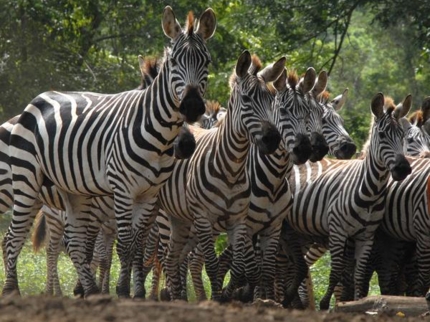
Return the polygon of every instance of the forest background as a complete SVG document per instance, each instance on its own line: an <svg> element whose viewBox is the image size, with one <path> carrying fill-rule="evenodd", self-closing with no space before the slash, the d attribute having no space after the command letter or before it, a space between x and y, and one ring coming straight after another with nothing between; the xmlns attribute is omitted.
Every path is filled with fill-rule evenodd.
<svg viewBox="0 0 430 322"><path fill-rule="evenodd" d="M409 93L413 95L414 109L418 109L423 99L430 94L430 0L324 0L249 0L233 1L217 0L201 1L181 0L171 1L119 0L0 0L0 119L2 123L21 112L36 95L47 90L64 90L114 93L136 88L140 82L140 72L137 56L162 57L164 47L169 45L169 39L162 33L161 22L163 7L171 5L179 22L184 25L187 12L191 9L197 17L208 7L212 7L217 17L218 25L215 35L208 43L212 58L207 99L216 100L225 106L229 95L228 79L241 52L246 49L259 56L265 66L283 56L287 56L287 67L303 74L311 65L318 71L326 69L330 76L328 88L333 98L349 87L347 104L340 113L345 121L345 127L360 148L368 136L370 116L369 107L374 93L381 92L399 102ZM329 265L320 265L326 271ZM30 259L31 266L37 263Z"/></svg>
<svg viewBox="0 0 430 322"><path fill-rule="evenodd" d="M288 68L297 70L300 76L311 65L318 71L326 69L330 76L328 89L335 97L348 87L349 93L347 104L341 114L345 121L345 126L360 147L368 134L370 116L369 107L372 96L379 91L399 102L409 93L413 95L415 109L419 108L424 97L430 94L430 2L423 0L383 0L379 1L361 0L249 0L235 1L217 0L201 1L179 0L174 1L116 0L20 0L16 1L0 0L0 121L4 121L20 113L35 95L48 90L65 90L113 93L136 88L141 80L137 55L162 57L164 47L170 42L161 29L161 16L165 5L171 5L180 23L184 25L187 12L191 9L197 17L208 7L213 7L219 23L215 34L208 44L212 57L207 98L218 101L225 106L229 94L228 79L241 52L246 49L259 56L264 64L268 64L285 55Z"/></svg>

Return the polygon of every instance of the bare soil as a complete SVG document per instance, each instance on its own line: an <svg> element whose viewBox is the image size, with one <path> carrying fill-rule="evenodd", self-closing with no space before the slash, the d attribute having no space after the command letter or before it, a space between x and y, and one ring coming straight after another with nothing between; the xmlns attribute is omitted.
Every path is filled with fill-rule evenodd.
<svg viewBox="0 0 430 322"><path fill-rule="evenodd" d="M371 321L417 321L430 320L430 317L401 317L386 313L376 315L362 314L317 312L309 311L293 311L280 308L272 302L260 301L250 305L238 303L219 304L211 301L194 304L182 302L163 302L120 300L107 296L97 296L87 299L55 298L43 296L34 296L30 297L4 297L0 299L0 321L17 321L44 322L48 321L67 322L105 321L110 322L145 321L158 322L172 321L209 322L220 322L287 321L291 322L326 321L364 322Z"/></svg>

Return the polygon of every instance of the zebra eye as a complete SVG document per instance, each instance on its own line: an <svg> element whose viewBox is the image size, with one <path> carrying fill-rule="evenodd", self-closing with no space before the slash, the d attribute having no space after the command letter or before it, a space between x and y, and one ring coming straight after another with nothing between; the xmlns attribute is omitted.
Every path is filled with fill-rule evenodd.
<svg viewBox="0 0 430 322"><path fill-rule="evenodd" d="M409 138L408 137L407 142L410 144L414 142L414 139L413 138Z"/></svg>
<svg viewBox="0 0 430 322"><path fill-rule="evenodd" d="M242 98L244 103L250 103L251 102L251 98L247 95L243 95Z"/></svg>
<svg viewBox="0 0 430 322"><path fill-rule="evenodd" d="M173 67L177 65L177 63L175 59L174 58L170 58L170 62L172 66Z"/></svg>
<svg viewBox="0 0 430 322"><path fill-rule="evenodd" d="M379 134L380 139L384 139L385 138L385 134L386 133L382 132L377 133Z"/></svg>
<svg viewBox="0 0 430 322"><path fill-rule="evenodd" d="M283 108L280 108L280 114L283 115L287 115L288 113L287 109Z"/></svg>

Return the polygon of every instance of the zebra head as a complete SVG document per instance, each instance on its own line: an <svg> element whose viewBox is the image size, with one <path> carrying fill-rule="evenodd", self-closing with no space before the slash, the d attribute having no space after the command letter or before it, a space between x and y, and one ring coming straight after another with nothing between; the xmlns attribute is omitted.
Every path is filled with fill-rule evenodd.
<svg viewBox="0 0 430 322"><path fill-rule="evenodd" d="M408 114L410 106L404 105L398 112L394 112L395 108L392 99L385 99L383 93L377 93L373 99L371 105L371 110L374 116L374 123L372 127L371 142L370 141L371 153L375 155L377 162L390 170L393 180L397 181L402 180L408 176L411 172L411 167L403 152L403 144L404 132L398 120Z"/></svg>
<svg viewBox="0 0 430 322"><path fill-rule="evenodd" d="M235 67L235 71L230 79L230 84L232 91L229 102L229 109L232 108L233 118L238 127L238 131L243 133L247 137L255 144L261 153L266 154L272 154L280 145L281 137L276 127L272 122L272 114L271 105L273 98L273 94L268 87L266 83L275 81L285 68L285 58L281 58L276 62L260 71L261 67L261 63L256 56L251 57L249 51L244 51L240 56Z"/></svg>
<svg viewBox="0 0 430 322"><path fill-rule="evenodd" d="M421 106L421 109L423 117L423 123L422 127L423 133L426 139L430 146L430 96L425 98Z"/></svg>
<svg viewBox="0 0 430 322"><path fill-rule="evenodd" d="M423 122L422 111L416 111L408 119L404 117L399 120L405 134L404 141L404 154L411 156L418 156L428 154L430 153L429 145L426 139L424 131L422 129ZM405 105L412 106L412 96L408 95L403 102L397 105L394 113L398 114Z"/></svg>
<svg viewBox="0 0 430 322"><path fill-rule="evenodd" d="M320 103L323 105L324 111L322 122L323 135L328 144L330 153L338 159L349 159L355 155L357 147L344 127L344 121L338 113L344 105L347 99L348 89L345 89L342 94L338 95L330 103L328 99L329 97L328 92L323 92L320 97L321 97Z"/></svg>
<svg viewBox="0 0 430 322"><path fill-rule="evenodd" d="M175 105L179 107L179 111L185 118L186 122L195 122L205 111L205 106L203 98L207 87L208 71L208 66L211 61L210 54L206 45L206 40L212 37L216 28L216 19L213 10L209 8L202 14L198 22L194 22L194 15L190 12L185 30L182 30L180 25L176 19L171 7L167 6L164 10L162 23L164 34L172 40L172 48L166 51L165 65L169 73L169 84Z"/></svg>
<svg viewBox="0 0 430 322"><path fill-rule="evenodd" d="M297 89L297 74L290 72L288 78L285 69L277 80L273 84L276 91L275 99L273 104L274 118L282 137L286 150L290 153L293 163L299 165L305 163L309 158L312 152L312 147L308 136L308 132L306 126L306 122L309 117L309 106L302 91Z"/></svg>
<svg viewBox="0 0 430 322"><path fill-rule="evenodd" d="M315 82L316 76L316 72L311 66L306 73L307 75L309 71L313 76L313 82L312 78L306 79L306 74L301 83L302 89L309 103L310 109L310 115L307 126L310 134L312 149L312 153L310 157L310 162L315 162L321 160L329 151L328 145L323 135L322 124L324 109L317 98L324 90L326 88L328 79L326 73L321 72L318 76L317 80Z"/></svg>

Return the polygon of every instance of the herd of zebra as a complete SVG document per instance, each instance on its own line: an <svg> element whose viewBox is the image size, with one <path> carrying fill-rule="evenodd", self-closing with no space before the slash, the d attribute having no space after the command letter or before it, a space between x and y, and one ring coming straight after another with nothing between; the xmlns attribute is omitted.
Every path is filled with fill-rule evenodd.
<svg viewBox="0 0 430 322"><path fill-rule="evenodd" d="M370 102L372 117L368 141L359 157L349 161L356 153L356 146L345 129L338 112L346 102L348 89L332 100L326 91L328 76L324 70L318 74L310 67L301 79L294 71L287 72L284 57L266 67L246 50L239 57L229 81L231 91L226 110L216 103L204 100L211 58L206 42L216 31L216 17L209 8L196 20L190 12L183 30L169 6L163 12L162 29L171 42L160 62L139 57L143 80L137 89L116 94L99 94L87 92L46 92L33 99L23 112L0 127L0 209L3 213L12 208L12 220L2 244L6 278L2 294L18 292L17 259L36 216L40 213L33 237L36 248L40 245L41 233L49 229L47 294L62 295L55 262L63 245L80 277L73 293L83 296L109 291L109 277L114 241L121 267L116 289L118 297L146 297L144 278L153 270L151 297L158 298L158 284L161 271L166 275L165 298L186 299L186 278L189 269L198 300L206 299L202 281L203 264L210 281L212 299L220 301L261 298L275 300L287 307L291 305L306 306L312 293L307 287L309 267L329 249L331 257L331 268L327 291L320 304L320 309L328 309L333 292L341 300L355 300L367 295L371 274L377 272L382 293L424 296L430 285L430 208L427 200L430 192L430 147L430 98L425 99L420 110L407 120L412 103L410 94L399 104L378 92ZM228 246L220 256L215 254L214 241L222 232L227 234ZM101 269L99 285L95 281L94 270L98 264ZM231 278L224 288L223 283L228 270ZM328 153L338 159L323 158Z"/></svg>

